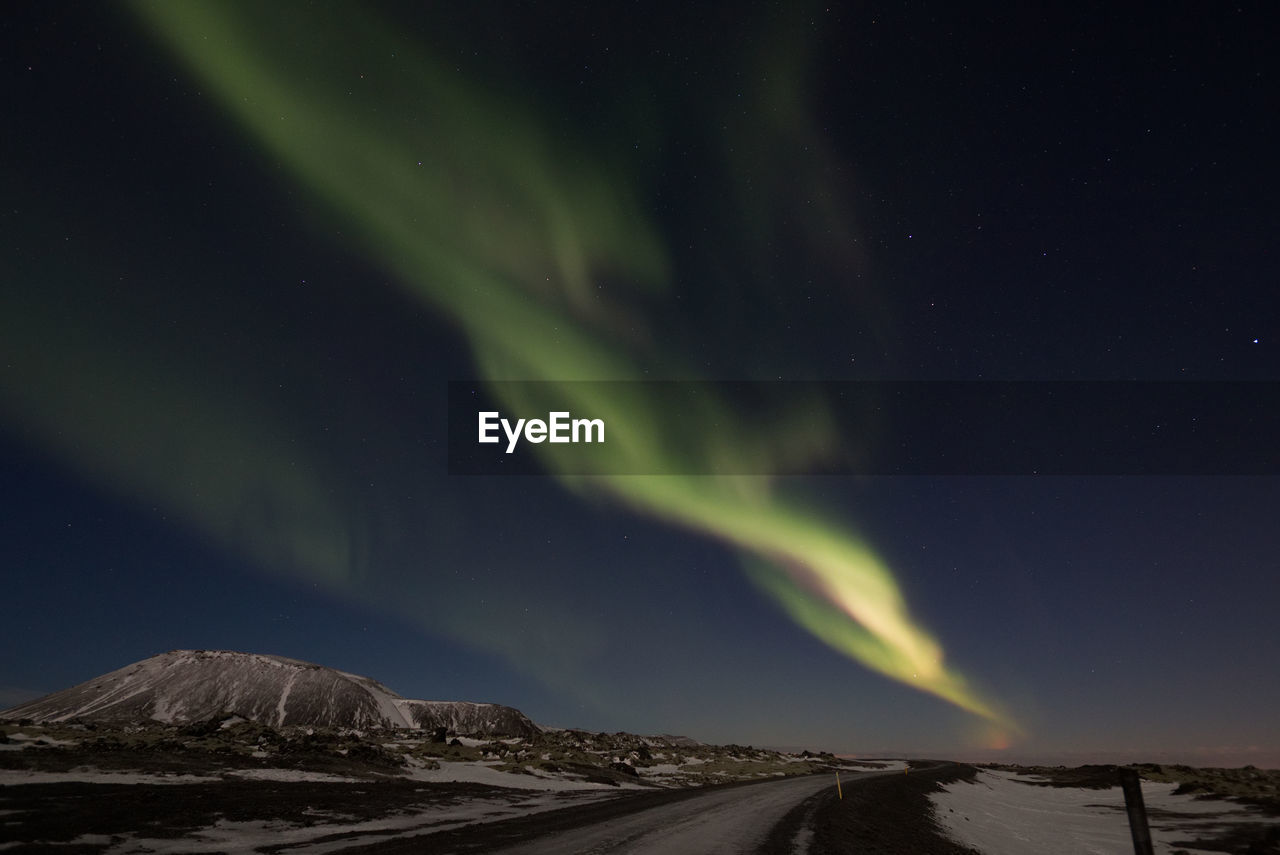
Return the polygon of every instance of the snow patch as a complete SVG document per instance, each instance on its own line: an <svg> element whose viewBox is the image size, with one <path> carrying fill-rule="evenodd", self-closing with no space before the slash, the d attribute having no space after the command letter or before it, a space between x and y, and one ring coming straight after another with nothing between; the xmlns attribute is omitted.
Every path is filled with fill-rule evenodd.
<svg viewBox="0 0 1280 855"><path fill-rule="evenodd" d="M23 770L0 769L0 786L12 786L28 784L69 783L150 784L171 785L214 782L221 780L219 776L207 776L184 774L158 774L106 771L91 767L80 767L64 772L46 772Z"/></svg>
<svg viewBox="0 0 1280 855"><path fill-rule="evenodd" d="M75 740L62 740L44 735L33 735L22 732L9 733L10 743L0 743L0 750L20 750L28 748L38 748L60 746L72 746L79 743Z"/></svg>
<svg viewBox="0 0 1280 855"><path fill-rule="evenodd" d="M223 819L210 826L179 838L148 838L133 836L107 850L107 855L129 855L140 852L159 854L245 852L259 851L268 846L281 853L303 852L312 855L379 843L427 831L435 832L475 823L491 822L546 811L565 806L565 795L547 793L522 795L512 800L474 799L455 804L433 806L389 817L363 821L320 821L305 825L276 821L231 821ZM598 794L581 794L574 799L575 803L594 800Z"/></svg>
<svg viewBox="0 0 1280 855"><path fill-rule="evenodd" d="M328 773L284 768L255 768L251 769L241 769L228 772L226 776L244 779L266 781L307 782L326 783L359 783L362 779Z"/></svg>
<svg viewBox="0 0 1280 855"><path fill-rule="evenodd" d="M909 764L904 760L885 760L883 761L868 761L864 762L852 761L844 761L841 768L847 768L859 771L877 772L900 771L907 769Z"/></svg>
<svg viewBox="0 0 1280 855"><path fill-rule="evenodd" d="M283 726L285 722L286 712L286 704L298 675L297 671L290 673L281 691L277 706L277 719L276 723L277 727Z"/></svg>
<svg viewBox="0 0 1280 855"><path fill-rule="evenodd" d="M583 790L600 790L617 791L623 789L640 789L639 784L622 784L615 786L608 784L569 779L562 777L545 777L533 773L525 774L503 771L494 767L494 763L478 761L453 762L441 760L437 769L411 768L406 777L417 781L438 782L474 783L514 789L552 791Z"/></svg>
<svg viewBox="0 0 1280 855"><path fill-rule="evenodd" d="M1119 786L1103 790L1028 785L1043 778L1022 777L1008 771L980 770L975 783L960 781L945 786L945 791L931 796L939 824L960 844L977 848L987 855L1021 855L1028 852L1056 855L1070 853L1125 853L1133 849L1123 793ZM1174 843L1203 837L1206 820L1225 825L1242 821L1257 821L1261 815L1230 801L1198 801L1191 795L1172 795L1176 785L1143 781L1142 788L1156 855L1169 855L1175 851Z"/></svg>

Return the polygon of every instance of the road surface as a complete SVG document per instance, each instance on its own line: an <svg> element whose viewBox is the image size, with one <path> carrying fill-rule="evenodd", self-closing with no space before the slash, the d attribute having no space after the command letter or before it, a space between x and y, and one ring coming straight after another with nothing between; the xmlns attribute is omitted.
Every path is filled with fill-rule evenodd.
<svg viewBox="0 0 1280 855"><path fill-rule="evenodd" d="M671 855L675 853L753 853L762 846L776 824L805 800L826 790L835 792L835 775L815 775L710 791L682 801L662 805L577 828L551 833L497 851L507 855ZM846 785L862 778L878 776L886 773L842 773L841 780ZM807 829L802 826L798 833L798 851L803 851Z"/></svg>

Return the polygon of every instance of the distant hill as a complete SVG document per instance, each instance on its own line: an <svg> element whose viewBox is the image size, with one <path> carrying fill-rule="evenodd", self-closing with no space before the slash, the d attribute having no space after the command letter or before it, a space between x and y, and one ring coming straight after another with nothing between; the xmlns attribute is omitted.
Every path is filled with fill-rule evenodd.
<svg viewBox="0 0 1280 855"><path fill-rule="evenodd" d="M71 720L186 723L232 714L275 727L293 725L361 728L379 727L435 730L442 727L457 733L487 737L529 737L539 733L538 727L517 709L495 704L407 699L370 678L280 656L225 651L179 650L161 654L1 712L0 717L50 722Z"/></svg>

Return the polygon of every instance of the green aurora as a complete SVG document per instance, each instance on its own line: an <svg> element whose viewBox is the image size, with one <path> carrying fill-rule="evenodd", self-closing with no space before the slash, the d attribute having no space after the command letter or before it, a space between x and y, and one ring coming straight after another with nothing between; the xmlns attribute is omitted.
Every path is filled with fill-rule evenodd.
<svg viewBox="0 0 1280 855"><path fill-rule="evenodd" d="M682 460L753 459L757 468L838 453L838 438L819 401L731 433L725 425L742 424L729 401L707 401L678 420L638 394L599 392L627 387L567 381L652 379L655 362L669 378L699 379L680 359L654 359L645 306L660 298L671 273L662 238L641 209L634 177L585 145L549 131L523 102L474 86L359 8L309 7L307 28L299 29L290 4L137 2L133 6L158 39L189 66L266 157L278 162L363 251L431 312L447 318L466 335L476 369L513 413L567 410L605 419L611 431L599 475L558 477L565 486L591 499L605 499L718 539L740 550L749 578L791 618L829 646L884 675L938 696L1015 734L1018 726L944 662L942 647L911 615L892 573L847 527L783 496L764 477L612 475L659 460L662 471L679 471ZM130 377L150 377L151 391L194 416L173 425L137 417L144 407L121 400L94 426L75 426L70 402L55 395L24 396L22 389L55 388L72 367L51 365L49 378L26 377L4 389L9 412L81 467L143 501L161 503L210 536L268 566L289 566L341 589L357 587L364 557L332 494L322 466L288 444L270 412L251 412L246 401L216 401L138 355L102 342L76 340L62 350L74 362L94 361L113 387L127 387ZM796 110L786 87L801 85L794 73L776 76L764 98ZM833 202L821 210L829 231L848 230L842 214ZM806 125L802 117L787 114L759 133ZM544 445L538 448L552 473L565 449ZM114 450L125 438L147 448L131 458ZM630 289L611 288L607 297L593 283L604 275ZM211 433L219 434L221 455L201 454ZM555 381L523 385L496 381Z"/></svg>

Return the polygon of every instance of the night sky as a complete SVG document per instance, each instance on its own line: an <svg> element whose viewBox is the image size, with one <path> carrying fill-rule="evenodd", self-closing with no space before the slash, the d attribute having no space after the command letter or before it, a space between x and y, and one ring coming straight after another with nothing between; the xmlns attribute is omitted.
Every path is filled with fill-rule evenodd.
<svg viewBox="0 0 1280 855"><path fill-rule="evenodd" d="M785 393L792 381L1254 381L1261 413L1280 408L1279 91L1270 17L1261 4L1168 4L1155 14L1078 3L1062 13L949 4L464 4L56 3L10 3L0 24L5 123L0 148L0 707L175 648L277 653L371 676L408 697L505 702L544 724L786 747L1036 760L1175 760L1210 765L1280 765L1280 524L1274 451L1256 473L1098 467L1074 474L995 474L986 462L940 474L765 476L879 447L817 402ZM611 414L613 470L583 479L555 453L533 458L541 475L461 475L449 461L450 380L530 417L564 405ZM619 391L588 398L576 380L772 381L756 393L725 392L686 410ZM753 474L700 476L697 465L728 458ZM653 464L675 475L617 475L617 467ZM1149 412L1135 429L1157 432L1165 413ZM1013 432L1034 415L1010 409Z"/></svg>

